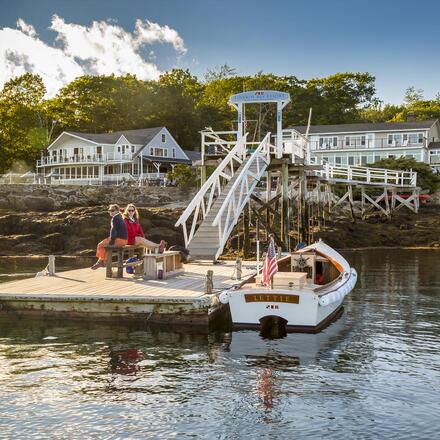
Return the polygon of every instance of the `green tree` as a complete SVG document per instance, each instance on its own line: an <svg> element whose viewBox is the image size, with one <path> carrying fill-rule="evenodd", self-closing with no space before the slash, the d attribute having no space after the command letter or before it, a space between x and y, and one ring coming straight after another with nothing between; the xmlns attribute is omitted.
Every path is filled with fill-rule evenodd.
<svg viewBox="0 0 440 440"><path fill-rule="evenodd" d="M365 122L372 122L372 123L393 121L399 113L403 111L404 107L400 105L387 104L377 103L365 108L360 111L360 119Z"/></svg>
<svg viewBox="0 0 440 440"><path fill-rule="evenodd" d="M312 98L313 110L313 124L335 124L356 122L361 119L361 111L378 102L375 98L375 77L368 73L350 73L339 73L323 78L316 78L308 81L306 86Z"/></svg>
<svg viewBox="0 0 440 440"><path fill-rule="evenodd" d="M408 105L415 103L424 99L424 95L423 97L424 91L421 89L417 89L413 86L411 86L406 89L404 99L405 104Z"/></svg>
<svg viewBox="0 0 440 440"><path fill-rule="evenodd" d="M401 111L394 116L393 121L407 121L410 117L417 120L421 120L440 119L440 102L436 99L434 100L416 101L410 104L404 106Z"/></svg>
<svg viewBox="0 0 440 440"><path fill-rule="evenodd" d="M163 74L153 86L151 122L155 125L165 125L179 144L186 148L192 149L200 143L200 138L199 131L203 128L200 113L197 109L197 105L201 98L203 90L203 86L196 77L190 74L188 70L175 69Z"/></svg>
<svg viewBox="0 0 440 440"><path fill-rule="evenodd" d="M47 119L43 100L46 90L41 77L37 75L27 73L6 82L0 94L0 172L5 172L16 162L21 161L33 166L43 144L42 139L47 140Z"/></svg>
<svg viewBox="0 0 440 440"><path fill-rule="evenodd" d="M167 178L171 181L175 181L179 187L184 188L189 188L196 187L198 179L198 177L195 169L187 165L181 164L177 164L171 172L167 173Z"/></svg>
<svg viewBox="0 0 440 440"><path fill-rule="evenodd" d="M83 76L76 79L60 90L57 96L48 102L47 106L50 113L57 122L57 132L67 129L96 133L126 129L143 128L151 126L152 102L153 91L151 82L138 80L135 76L129 75L118 77L110 75L107 76Z"/></svg>

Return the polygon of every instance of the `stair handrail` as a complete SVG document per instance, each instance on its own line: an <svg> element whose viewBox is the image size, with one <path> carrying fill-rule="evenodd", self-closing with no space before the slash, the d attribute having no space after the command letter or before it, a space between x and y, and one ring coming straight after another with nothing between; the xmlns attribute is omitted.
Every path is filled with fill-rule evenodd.
<svg viewBox="0 0 440 440"><path fill-rule="evenodd" d="M270 134L268 132L257 148L248 159L237 178L230 189L217 214L211 225L219 227L219 247L216 254L215 259L217 259L223 250L225 244L242 210L247 202L250 195L270 162L271 147L275 152L275 147L270 144ZM257 169L258 173L255 177L253 184L249 187L249 183L247 179L249 176L249 169L253 163L257 163ZM223 226L221 220L221 218L227 209L227 217ZM241 186L238 201L235 198L235 191ZM231 213L234 209L233 216L231 220ZM244 186L245 182L247 187L245 192ZM258 163L261 160L263 164Z"/></svg>
<svg viewBox="0 0 440 440"><path fill-rule="evenodd" d="M179 218L175 224L175 227L182 225L184 234L185 246L190 242L194 234L200 210L200 208L204 219L212 207L216 188L220 195L222 188L221 189L220 176L228 179L232 178L234 174L233 163L235 161L241 164L243 161L243 151L245 147L248 133L245 133L237 142L235 146L230 151L205 182ZM194 211L194 214L189 234L186 227L186 222ZM205 197L209 192L209 197L207 205L205 207ZM230 166L231 175L226 174L225 171Z"/></svg>

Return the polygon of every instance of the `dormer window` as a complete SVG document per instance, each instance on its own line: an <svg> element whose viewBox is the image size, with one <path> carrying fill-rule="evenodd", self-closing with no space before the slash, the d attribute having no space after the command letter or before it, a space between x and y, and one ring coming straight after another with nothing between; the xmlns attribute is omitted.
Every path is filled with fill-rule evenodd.
<svg viewBox="0 0 440 440"><path fill-rule="evenodd" d="M165 143L166 141L166 134L162 134L161 136L162 140L162 143Z"/></svg>

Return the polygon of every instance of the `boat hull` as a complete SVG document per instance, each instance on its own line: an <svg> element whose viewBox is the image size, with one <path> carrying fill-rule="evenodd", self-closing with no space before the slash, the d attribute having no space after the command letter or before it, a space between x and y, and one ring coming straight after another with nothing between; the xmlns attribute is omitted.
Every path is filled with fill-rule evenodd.
<svg viewBox="0 0 440 440"><path fill-rule="evenodd" d="M323 329L341 314L343 310L342 304L346 295L351 292L357 282L357 272L352 267L349 271L345 272L329 287L322 290L314 290L310 288L269 289L264 287L251 287L246 289L244 286L236 290L224 292L220 296L220 302L229 303L231 316L234 328L239 329L262 329L263 323L270 319L274 320L277 324L281 323L288 332L303 332L316 333Z"/></svg>
<svg viewBox="0 0 440 440"><path fill-rule="evenodd" d="M287 331L294 332L315 332L320 331L341 313L343 299L325 306L319 305L319 297L315 294L285 290L278 290L274 293L264 289L259 291L254 289L249 290L235 291L229 299L231 315L234 328L239 329L260 329L263 320L269 317L276 317L285 320L285 326Z"/></svg>

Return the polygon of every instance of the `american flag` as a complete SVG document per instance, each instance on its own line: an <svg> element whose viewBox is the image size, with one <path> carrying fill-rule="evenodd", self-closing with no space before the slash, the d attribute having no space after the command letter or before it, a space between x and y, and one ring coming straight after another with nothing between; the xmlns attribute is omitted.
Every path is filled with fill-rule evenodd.
<svg viewBox="0 0 440 440"><path fill-rule="evenodd" d="M272 278L276 274L278 270L278 266L276 258L276 253L275 248L274 241L275 240L271 239L263 266L262 273L261 284L265 286L270 286Z"/></svg>

